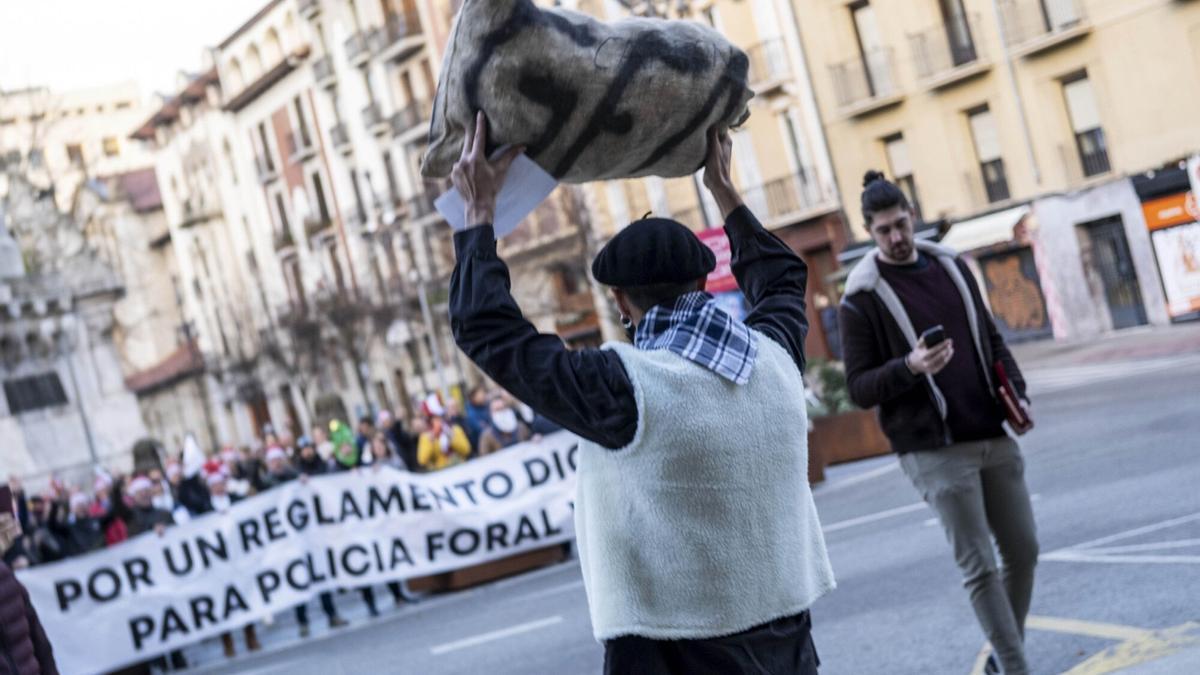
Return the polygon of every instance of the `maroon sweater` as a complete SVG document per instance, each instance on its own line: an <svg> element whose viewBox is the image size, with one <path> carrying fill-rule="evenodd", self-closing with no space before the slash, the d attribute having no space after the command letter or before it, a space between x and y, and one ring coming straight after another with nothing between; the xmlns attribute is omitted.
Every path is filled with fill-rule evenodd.
<svg viewBox="0 0 1200 675"><path fill-rule="evenodd" d="M944 267L922 252L915 264L897 266L878 261L880 274L896 292L909 316L917 335L936 325L943 325L947 339L953 341L954 356L944 369L933 377L946 400L947 406L947 421L953 442L964 442L998 437L1004 435L1002 424L1003 414L989 388L976 351L965 306L960 292Z"/></svg>
<svg viewBox="0 0 1200 675"><path fill-rule="evenodd" d="M7 564L0 560L0 675L58 675L51 647L25 589L18 581Z"/></svg>

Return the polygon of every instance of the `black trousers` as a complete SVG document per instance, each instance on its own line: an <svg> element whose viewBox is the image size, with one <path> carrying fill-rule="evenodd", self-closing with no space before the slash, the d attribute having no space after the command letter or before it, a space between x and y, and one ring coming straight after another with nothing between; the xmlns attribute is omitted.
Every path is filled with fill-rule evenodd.
<svg viewBox="0 0 1200 675"><path fill-rule="evenodd" d="M605 675L816 675L820 663L811 634L811 619L808 611L782 618L734 635L717 638L694 640L657 640L636 636L622 636L605 642Z"/></svg>
<svg viewBox="0 0 1200 675"><path fill-rule="evenodd" d="M322 609L328 620L332 620L337 614L332 592L326 592L320 594L319 598ZM298 622L302 627L309 624L307 603L302 603L296 606L295 615Z"/></svg>

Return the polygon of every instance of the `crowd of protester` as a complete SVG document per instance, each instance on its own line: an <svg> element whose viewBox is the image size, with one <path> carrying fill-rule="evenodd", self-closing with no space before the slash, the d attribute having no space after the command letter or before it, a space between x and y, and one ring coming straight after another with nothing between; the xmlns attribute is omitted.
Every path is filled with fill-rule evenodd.
<svg viewBox="0 0 1200 675"><path fill-rule="evenodd" d="M413 472L437 471L558 430L556 426L505 394L479 387L471 391L464 407L431 394L420 406L419 415L407 422L385 410L373 417L361 417L353 431L340 419L312 427L309 434L295 438L266 430L256 447L227 447L206 455L191 438L159 468L135 475L97 473L90 490L53 479L45 493L28 494L18 479L10 478L21 535L3 552L3 560L14 569L50 563L112 546L148 531L162 533L169 527L211 512L223 512L239 500L293 481L325 474L382 466ZM331 629L349 625L339 614L332 591L321 594L318 601ZM307 604L294 608L301 638L311 634ZM374 587L357 588L372 617L379 615ZM401 582L386 584L397 605L414 600ZM247 651L261 649L253 623L243 629ZM226 657L237 654L232 634L221 636ZM181 652L169 654L171 668L187 667Z"/></svg>

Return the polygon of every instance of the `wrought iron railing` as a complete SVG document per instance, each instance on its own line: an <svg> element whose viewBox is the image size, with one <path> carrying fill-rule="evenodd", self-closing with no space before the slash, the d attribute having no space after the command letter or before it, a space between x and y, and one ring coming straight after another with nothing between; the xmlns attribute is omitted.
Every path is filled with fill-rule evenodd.
<svg viewBox="0 0 1200 675"><path fill-rule="evenodd" d="M853 107L876 100L890 97L899 93L895 75L893 51L889 48L868 52L852 59L830 67L835 87L835 92L839 105L844 108Z"/></svg>

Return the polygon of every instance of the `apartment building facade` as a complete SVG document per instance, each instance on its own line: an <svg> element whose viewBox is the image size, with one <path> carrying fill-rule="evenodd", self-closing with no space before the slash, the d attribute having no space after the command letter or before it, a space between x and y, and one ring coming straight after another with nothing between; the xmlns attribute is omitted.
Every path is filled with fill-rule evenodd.
<svg viewBox="0 0 1200 675"><path fill-rule="evenodd" d="M1126 2L1118 0L923 0L919 2L792 0L803 20L800 27L837 174L848 207L855 203L864 171L879 168L902 186L927 222L940 221L948 243L969 252L1005 332L1012 338L1083 337L1126 326L1169 322L1156 256L1133 177L1148 171L1180 171L1179 163L1200 145L1194 114L1197 92L1178 83L1200 79L1200 5L1177 0ZM861 216L850 211L855 238L866 239Z"/></svg>

